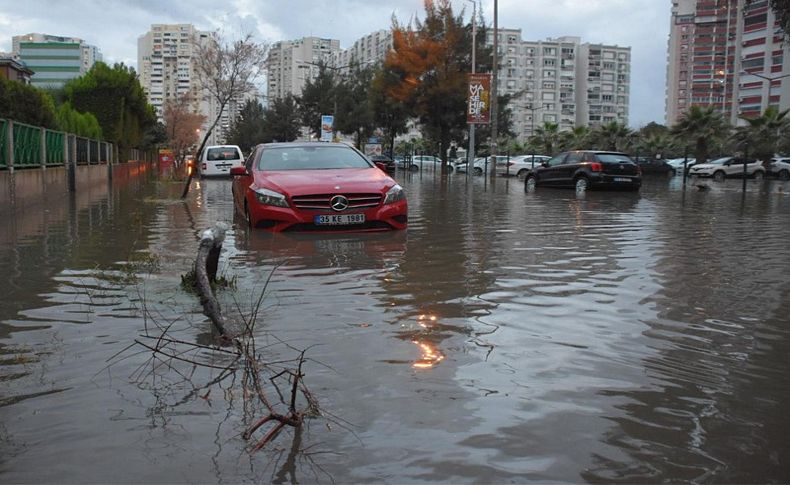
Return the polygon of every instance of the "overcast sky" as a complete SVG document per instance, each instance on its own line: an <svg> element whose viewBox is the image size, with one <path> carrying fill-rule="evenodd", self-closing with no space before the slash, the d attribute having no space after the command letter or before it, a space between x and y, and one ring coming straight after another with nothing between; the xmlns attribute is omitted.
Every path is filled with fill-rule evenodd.
<svg viewBox="0 0 790 485"><path fill-rule="evenodd" d="M373 31L390 28L393 15L403 24L415 17L424 18L423 0L127 0L0 0L0 51L11 51L11 36L34 32L80 38L100 48L106 63L123 62L136 68L137 38L148 31L153 23L190 23L202 30L244 31L256 33L258 40L269 42L311 36L339 39L341 48L348 48L359 38ZM567 35L581 37L583 42L612 44L632 47L632 68L630 122L632 127L639 127L652 121L663 123L666 70L666 50L672 0L499 0L499 27L504 28L521 28L523 40L540 40ZM493 23L493 0L478 1L487 23ZM472 10L472 0L451 0L455 10L467 9L467 19Z"/></svg>

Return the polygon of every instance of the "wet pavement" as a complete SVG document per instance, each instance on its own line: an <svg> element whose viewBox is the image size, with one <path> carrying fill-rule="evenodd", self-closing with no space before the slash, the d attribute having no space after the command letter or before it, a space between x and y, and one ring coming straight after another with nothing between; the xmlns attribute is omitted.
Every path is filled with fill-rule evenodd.
<svg viewBox="0 0 790 485"><path fill-rule="evenodd" d="M197 181L186 203L178 200L182 185L150 178L118 181L59 204L5 211L0 222L0 473L1 482L278 482L624 482L790 482L790 423L786 411L790 396L790 183L749 181L743 194L740 181L709 183L710 190L684 189L680 178L648 178L639 194L542 189L526 194L520 181L428 172L395 174L409 194L410 226L407 232L363 235L273 235L248 231L234 219L229 180ZM220 261L220 273L236 284L219 295L229 313L249 314L265 287L257 338L259 349L271 344L272 359L282 358L288 349L308 349L304 377L324 412L297 431L288 429L260 453L250 455L241 434L249 422L239 381L226 381L198 394L193 385L209 380L220 371L201 368L185 378L161 367L140 373L150 355L135 348L117 356L148 328L166 323L180 340L209 343L210 328L195 296L181 289L181 277L192 268L200 233L220 220L231 224Z"/></svg>

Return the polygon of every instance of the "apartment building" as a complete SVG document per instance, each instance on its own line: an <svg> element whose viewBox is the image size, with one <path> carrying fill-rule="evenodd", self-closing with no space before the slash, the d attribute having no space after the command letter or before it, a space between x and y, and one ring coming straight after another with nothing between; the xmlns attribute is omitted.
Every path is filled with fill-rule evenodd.
<svg viewBox="0 0 790 485"><path fill-rule="evenodd" d="M613 121L628 123L630 99L630 77L631 55L630 48L611 45L583 43L579 37L567 36L541 41L524 41L521 37L521 29L498 29L498 47L502 65L498 73L498 95L511 94L510 106L513 112L513 128L518 139L525 140L534 133L536 128L547 122L558 123L560 130L568 130L576 126L594 126ZM493 45L493 32L488 32L488 45Z"/></svg>
<svg viewBox="0 0 790 485"><path fill-rule="evenodd" d="M334 57L331 65L338 69L347 69L347 66L357 65L364 66L383 62L388 52L392 49L393 43L393 36L391 30L378 30L359 39L349 48L339 51Z"/></svg>
<svg viewBox="0 0 790 485"><path fill-rule="evenodd" d="M80 38L58 36L38 33L31 33L12 37L12 54L17 57L23 64L33 72L30 81L31 85L46 89L54 89L62 87L67 81L81 76L91 69L95 62L102 60L102 54L96 46L90 45Z"/></svg>
<svg viewBox="0 0 790 485"><path fill-rule="evenodd" d="M339 40L314 37L305 37L297 40L276 42L270 48L267 60L267 91L270 99L280 99L290 94L296 96L300 95L308 79L313 79L317 76L319 64L332 65L336 57L340 51Z"/></svg>
<svg viewBox="0 0 790 485"><path fill-rule="evenodd" d="M153 24L150 31L138 37L138 68L140 82L148 97L149 103L155 108L158 120L162 121L165 102L185 96L191 96L193 109L200 112L201 90L196 76L193 58L197 53L197 43L208 38L209 33L200 31L190 24Z"/></svg>
<svg viewBox="0 0 790 485"><path fill-rule="evenodd" d="M790 108L790 70L786 59L790 59L790 47L782 41L782 34L768 0L673 0L668 51L666 106L666 124L673 125L690 106L712 106L734 126L745 123L740 116L757 116L769 106L785 109Z"/></svg>

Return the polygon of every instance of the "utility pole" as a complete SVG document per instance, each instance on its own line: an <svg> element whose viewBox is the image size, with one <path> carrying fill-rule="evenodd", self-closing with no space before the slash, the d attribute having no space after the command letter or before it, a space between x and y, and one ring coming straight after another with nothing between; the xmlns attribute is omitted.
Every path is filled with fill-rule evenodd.
<svg viewBox="0 0 790 485"><path fill-rule="evenodd" d="M498 67L498 0L494 0L493 46L493 65L492 74L491 97L491 154L492 161L490 169L492 181L496 174L496 168L497 142L498 132L497 127L498 119L497 112L498 108L497 104L497 85L498 79L497 75Z"/></svg>
<svg viewBox="0 0 790 485"><path fill-rule="evenodd" d="M475 123L469 123L469 146L467 154L467 177L471 171L472 171L475 157ZM476 74L476 0L466 0L468 1L472 1L473 5L472 24L472 46L471 69L472 74Z"/></svg>

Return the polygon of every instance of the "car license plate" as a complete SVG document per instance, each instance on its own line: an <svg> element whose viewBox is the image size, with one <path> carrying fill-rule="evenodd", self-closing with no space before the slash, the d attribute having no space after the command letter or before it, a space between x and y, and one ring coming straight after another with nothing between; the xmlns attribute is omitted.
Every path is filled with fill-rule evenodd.
<svg viewBox="0 0 790 485"><path fill-rule="evenodd" d="M339 214L335 215L318 215L314 216L314 223L317 225L336 225L357 224L361 224L365 222L365 214Z"/></svg>
<svg viewBox="0 0 790 485"><path fill-rule="evenodd" d="M619 177L615 177L614 180L614 182L631 182L631 179L629 178Z"/></svg>

